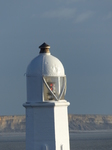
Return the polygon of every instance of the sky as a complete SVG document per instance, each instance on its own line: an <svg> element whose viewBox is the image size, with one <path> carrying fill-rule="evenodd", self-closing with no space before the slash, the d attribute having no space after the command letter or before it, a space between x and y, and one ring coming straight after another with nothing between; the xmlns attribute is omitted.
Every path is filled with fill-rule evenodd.
<svg viewBox="0 0 112 150"><path fill-rule="evenodd" d="M24 74L26 73L26 69L31 60L39 54L39 47L44 41L51 46L50 50L51 54L60 59L64 66L67 79L67 89L66 100L70 102L70 105L67 111L71 114L108 114L112 115L112 0L49 0L45 1L41 0L0 0L0 104L0 115L25 115L25 109L22 105L26 102L26 78Z"/></svg>

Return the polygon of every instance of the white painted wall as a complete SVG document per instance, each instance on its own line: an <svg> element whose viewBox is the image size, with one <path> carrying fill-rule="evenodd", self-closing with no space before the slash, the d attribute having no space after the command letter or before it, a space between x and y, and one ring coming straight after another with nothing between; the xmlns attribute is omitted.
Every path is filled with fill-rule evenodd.
<svg viewBox="0 0 112 150"><path fill-rule="evenodd" d="M27 102L33 101L37 102L41 102L43 99L43 94L42 96L43 93L42 92L43 88L42 87L43 85L42 76L39 76L38 78L35 76L28 76L27 79Z"/></svg>
<svg viewBox="0 0 112 150"><path fill-rule="evenodd" d="M55 114L55 136L56 146L56 150L61 150L61 144L63 148L63 150L68 150L70 149L69 140L69 135L68 120L68 113L67 108L68 104L67 106L63 105L64 106L57 106L54 108Z"/></svg>
<svg viewBox="0 0 112 150"><path fill-rule="evenodd" d="M65 101L63 102L55 102L55 101L51 103L50 102L44 103L46 102L35 104L24 104L24 105L26 108L26 150L61 150L61 145L63 146L63 150L69 150L69 137L68 124L68 120L67 107L69 104L69 103Z"/></svg>

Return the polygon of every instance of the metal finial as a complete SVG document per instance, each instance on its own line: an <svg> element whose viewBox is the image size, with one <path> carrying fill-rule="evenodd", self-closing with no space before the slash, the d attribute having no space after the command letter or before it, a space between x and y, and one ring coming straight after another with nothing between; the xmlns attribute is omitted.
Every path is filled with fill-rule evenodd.
<svg viewBox="0 0 112 150"><path fill-rule="evenodd" d="M40 50L40 53L50 53L49 48L51 47L49 45L44 42L43 44L39 46Z"/></svg>

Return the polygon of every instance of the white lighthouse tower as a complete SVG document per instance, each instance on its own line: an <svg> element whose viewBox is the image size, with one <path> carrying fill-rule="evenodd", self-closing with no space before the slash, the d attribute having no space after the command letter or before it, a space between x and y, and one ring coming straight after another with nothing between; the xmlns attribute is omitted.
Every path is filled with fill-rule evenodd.
<svg viewBox="0 0 112 150"><path fill-rule="evenodd" d="M67 102L64 98L66 91L66 77L63 65L62 64L57 58L51 55L49 50L50 46L45 43L44 43L38 48L40 48L40 52L38 56L32 60L28 66L26 73L27 83L27 102L22 105L26 108L26 150L70 150L69 139L68 116L68 112L67 107L69 106L69 102Z"/></svg>

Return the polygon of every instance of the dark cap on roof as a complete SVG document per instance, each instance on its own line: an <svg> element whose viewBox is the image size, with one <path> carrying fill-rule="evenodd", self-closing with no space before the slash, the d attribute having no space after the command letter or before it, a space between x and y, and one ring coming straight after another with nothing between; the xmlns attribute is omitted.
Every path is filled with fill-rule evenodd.
<svg viewBox="0 0 112 150"><path fill-rule="evenodd" d="M43 44L39 46L40 50L40 53L50 53L49 48L51 47L49 45L44 42Z"/></svg>

